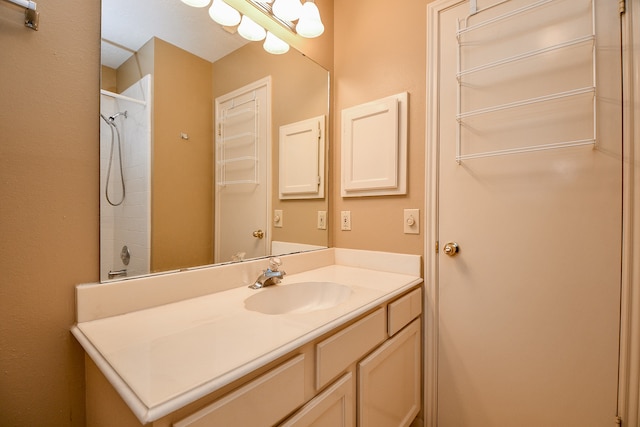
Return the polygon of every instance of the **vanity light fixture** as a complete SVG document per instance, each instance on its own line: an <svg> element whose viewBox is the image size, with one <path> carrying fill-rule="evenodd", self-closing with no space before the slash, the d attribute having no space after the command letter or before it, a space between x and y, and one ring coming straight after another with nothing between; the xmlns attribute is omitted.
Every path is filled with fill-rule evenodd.
<svg viewBox="0 0 640 427"><path fill-rule="evenodd" d="M208 6L211 0L180 0L184 3L188 5L193 7L200 8Z"/></svg>
<svg viewBox="0 0 640 427"><path fill-rule="evenodd" d="M270 32L267 31L266 38L263 46L266 51L273 54L283 54L289 51L289 45L285 42Z"/></svg>
<svg viewBox="0 0 640 427"><path fill-rule="evenodd" d="M254 21L248 16L244 15L241 20L240 24L237 29L238 32L241 36L250 41L260 41L266 38L266 30Z"/></svg>
<svg viewBox="0 0 640 427"><path fill-rule="evenodd" d="M291 22L299 18L301 13L302 6L299 0L275 0L272 9L273 14L277 17L285 21Z"/></svg>
<svg viewBox="0 0 640 427"><path fill-rule="evenodd" d="M241 20L241 16L239 12L235 9L227 4L224 0L213 0L212 6L209 10L209 14L212 19L219 24L223 26L234 26L239 24Z"/></svg>
<svg viewBox="0 0 640 427"><path fill-rule="evenodd" d="M312 38L320 36L324 31L324 26L321 20L319 10L314 0L306 0L303 5L300 0L246 0L279 24L305 38ZM266 51L273 54L283 54L289 51L289 45L257 23L248 16L242 14L224 0L213 0L209 9L209 15L217 23L226 27L237 27L238 33L244 38L250 41L258 41L265 40L263 46ZM193 7L202 8L208 6L211 0L180 0L186 4ZM298 21L296 26L293 21Z"/></svg>
<svg viewBox="0 0 640 427"><path fill-rule="evenodd" d="M314 0L307 0L302 7L300 17L295 28L297 33L302 36L308 38L314 38L320 36L324 31L324 26L321 20L318 7L315 5Z"/></svg>
<svg viewBox="0 0 640 427"><path fill-rule="evenodd" d="M315 3L315 0L306 0L303 5L299 0L275 0L272 6L268 4L272 0L248 0L264 13L289 30L305 38L314 38L320 36L324 31L324 26L321 20L319 9ZM292 22L297 20L297 25Z"/></svg>

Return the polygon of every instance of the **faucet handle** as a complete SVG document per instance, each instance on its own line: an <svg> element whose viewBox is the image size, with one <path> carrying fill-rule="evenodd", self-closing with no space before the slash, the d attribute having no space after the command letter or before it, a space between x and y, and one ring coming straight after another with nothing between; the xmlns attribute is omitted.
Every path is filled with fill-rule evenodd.
<svg viewBox="0 0 640 427"><path fill-rule="evenodd" d="M279 257L274 257L269 259L269 270L274 271L278 271L279 267L283 264L282 263Z"/></svg>

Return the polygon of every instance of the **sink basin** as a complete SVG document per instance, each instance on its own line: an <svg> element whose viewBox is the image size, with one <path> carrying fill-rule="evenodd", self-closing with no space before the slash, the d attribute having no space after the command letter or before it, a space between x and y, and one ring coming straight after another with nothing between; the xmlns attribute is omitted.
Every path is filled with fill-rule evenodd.
<svg viewBox="0 0 640 427"><path fill-rule="evenodd" d="M331 308L347 300L351 292L351 288L341 284L330 282L302 282L285 285L276 285L262 289L260 292L245 299L245 306L247 310L268 314L283 314L304 313Z"/></svg>

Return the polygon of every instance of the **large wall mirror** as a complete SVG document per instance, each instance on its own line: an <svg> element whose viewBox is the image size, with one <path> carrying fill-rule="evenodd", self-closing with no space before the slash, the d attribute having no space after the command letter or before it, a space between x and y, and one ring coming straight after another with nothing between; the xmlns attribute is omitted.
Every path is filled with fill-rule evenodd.
<svg viewBox="0 0 640 427"><path fill-rule="evenodd" d="M102 0L102 62L100 106L101 282L148 274L318 248L328 246L326 185L329 105L329 72L292 48L286 54L272 55L263 50L261 42L247 42L231 28L223 28L208 17L207 9L192 8L177 0Z"/></svg>

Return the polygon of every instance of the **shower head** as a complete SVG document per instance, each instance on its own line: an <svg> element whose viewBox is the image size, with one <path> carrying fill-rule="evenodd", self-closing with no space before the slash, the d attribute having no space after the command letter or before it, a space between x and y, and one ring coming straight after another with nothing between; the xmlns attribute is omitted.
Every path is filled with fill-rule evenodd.
<svg viewBox="0 0 640 427"><path fill-rule="evenodd" d="M109 125L113 124L112 123L104 114L100 113L100 117Z"/></svg>
<svg viewBox="0 0 640 427"><path fill-rule="evenodd" d="M122 115L126 118L127 118L128 114L126 110L122 112L118 112L111 116L110 115L109 119L112 123L118 116Z"/></svg>

